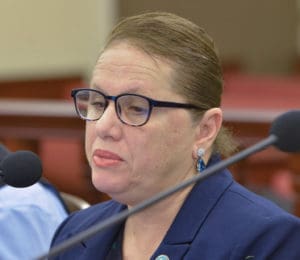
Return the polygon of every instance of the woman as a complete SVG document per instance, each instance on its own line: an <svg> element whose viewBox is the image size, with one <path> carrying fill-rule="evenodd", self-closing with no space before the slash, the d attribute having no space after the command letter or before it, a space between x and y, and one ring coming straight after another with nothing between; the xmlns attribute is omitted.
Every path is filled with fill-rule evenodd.
<svg viewBox="0 0 300 260"><path fill-rule="evenodd" d="M114 215L126 208L131 208L145 200L190 178L220 160L220 155L227 155L235 149L222 125L222 112L220 108L222 89L222 76L220 62L211 38L199 27L187 20L169 13L154 12L126 18L114 28L96 64L89 89L77 89L72 92L78 114L86 121L86 154L92 170L92 182L98 190L109 195L112 200L89 208L73 215L65 221L57 231L53 241L54 246L97 223ZM218 174L179 192L141 212L130 217L122 224L109 228L59 255L57 259L251 259L294 259L300 252L296 245L300 239L300 227L299 220L283 211L271 203L246 190L235 182L228 171L224 170Z"/></svg>

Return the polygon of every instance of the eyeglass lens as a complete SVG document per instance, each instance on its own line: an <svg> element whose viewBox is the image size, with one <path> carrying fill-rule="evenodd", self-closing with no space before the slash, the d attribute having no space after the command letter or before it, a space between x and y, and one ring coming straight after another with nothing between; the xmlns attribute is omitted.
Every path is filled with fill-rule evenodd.
<svg viewBox="0 0 300 260"><path fill-rule="evenodd" d="M116 105L117 113L122 121L128 124L135 125L139 125L144 123L147 121L149 113L150 105L147 99L138 96L132 95L124 95L117 98Z"/></svg>
<svg viewBox="0 0 300 260"><path fill-rule="evenodd" d="M115 106L117 115L121 121L127 124L136 126L144 124L148 120L150 108L150 105L148 100L142 97L129 94L125 94L127 95L122 95L115 98ZM107 98L102 94L92 90L81 90L76 93L76 104L77 110L79 114L83 119L90 120L96 120L100 118L104 112L108 104ZM114 99L113 97L109 97L109 99Z"/></svg>

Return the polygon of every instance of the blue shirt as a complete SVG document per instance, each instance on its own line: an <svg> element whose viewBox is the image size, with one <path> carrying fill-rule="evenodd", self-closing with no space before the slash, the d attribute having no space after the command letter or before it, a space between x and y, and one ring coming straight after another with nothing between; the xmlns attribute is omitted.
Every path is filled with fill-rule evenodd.
<svg viewBox="0 0 300 260"><path fill-rule="evenodd" d="M6 185L0 188L0 259L6 259L11 260L18 259L32 259L48 251L53 234L60 223L67 217L67 213L61 202L53 192L42 184L38 183L26 188L16 188Z"/></svg>

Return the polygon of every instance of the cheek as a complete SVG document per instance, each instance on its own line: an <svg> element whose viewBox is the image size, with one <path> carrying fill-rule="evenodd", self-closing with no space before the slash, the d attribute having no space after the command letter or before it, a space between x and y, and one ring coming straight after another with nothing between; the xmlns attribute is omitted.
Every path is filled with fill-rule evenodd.
<svg viewBox="0 0 300 260"><path fill-rule="evenodd" d="M172 159L179 150L180 143L184 142L182 135L182 132L177 130L178 128L174 127L174 124L166 124L162 125L160 124L153 127L147 129L147 134L139 136L137 134L133 141L130 150L136 152L132 155L133 159L138 166L143 169L143 172L148 171L148 174L161 171L167 167L172 167L168 165Z"/></svg>
<svg viewBox="0 0 300 260"><path fill-rule="evenodd" d="M169 164L169 168L175 169L178 168L178 164L182 164L183 161L188 163L188 159L191 157L191 153L193 145L193 129L190 121L185 117L180 117L181 114L171 117L168 123L164 127L158 140L158 146L157 150L164 161L161 163Z"/></svg>
<svg viewBox="0 0 300 260"><path fill-rule="evenodd" d="M149 178L149 174L153 174L162 162L159 161L163 160L164 155L166 150L164 143L166 140L164 135L155 129L148 128L145 132L136 133L125 139L127 143L128 151L130 158L128 158L132 168L132 172L135 177L133 178Z"/></svg>

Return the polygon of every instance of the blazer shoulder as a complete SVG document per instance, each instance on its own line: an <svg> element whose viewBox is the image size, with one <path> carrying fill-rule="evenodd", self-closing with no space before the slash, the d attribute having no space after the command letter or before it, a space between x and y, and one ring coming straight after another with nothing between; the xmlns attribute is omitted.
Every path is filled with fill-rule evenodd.
<svg viewBox="0 0 300 260"><path fill-rule="evenodd" d="M243 208L246 214L251 216L251 215L263 217L275 217L279 219L282 217L286 217L290 218L291 214L289 214L272 201L247 189L241 185L235 182L229 187L226 197L230 202L239 205L239 212L243 213Z"/></svg>
<svg viewBox="0 0 300 260"><path fill-rule="evenodd" d="M112 216L125 209L126 206L112 200L93 205L88 208L72 213L68 218L63 221L55 233L54 240L58 237L68 237L87 229L95 224L100 222Z"/></svg>

